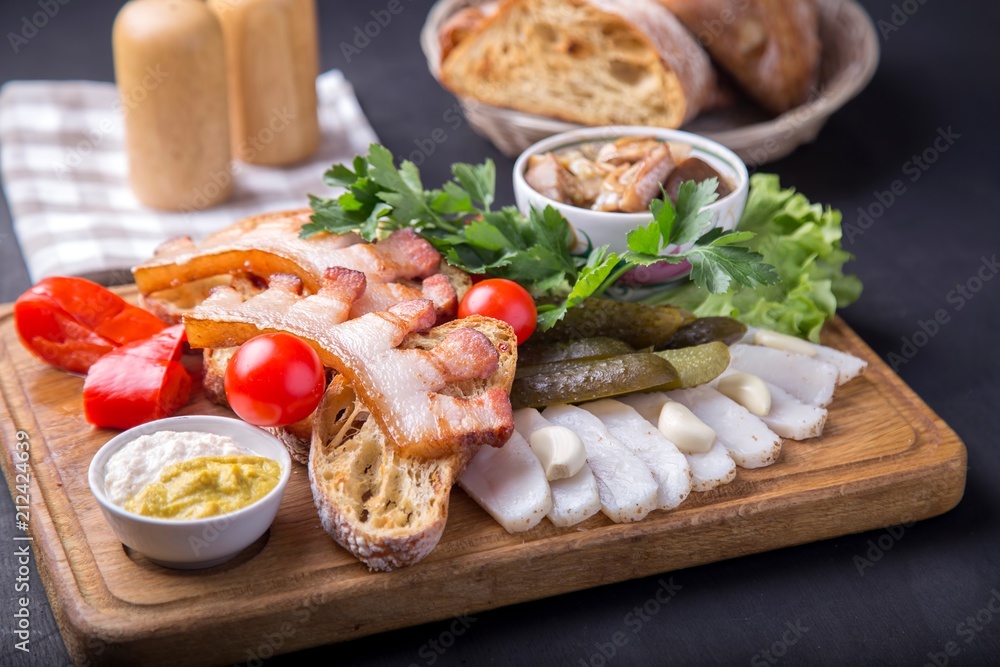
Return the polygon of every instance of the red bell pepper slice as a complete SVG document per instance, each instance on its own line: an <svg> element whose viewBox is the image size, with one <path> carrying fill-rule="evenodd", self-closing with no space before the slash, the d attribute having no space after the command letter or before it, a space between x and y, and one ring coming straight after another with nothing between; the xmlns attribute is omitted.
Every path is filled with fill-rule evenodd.
<svg viewBox="0 0 1000 667"><path fill-rule="evenodd" d="M168 328L146 340L133 342L116 349L103 356L92 365L84 383L83 403L86 420L94 426L125 429L170 415L189 401L192 385L192 377L179 361L185 336L183 324Z"/></svg>
<svg viewBox="0 0 1000 667"><path fill-rule="evenodd" d="M133 341L145 339L163 330L167 325L149 312L129 304L116 294L93 282L81 278L53 277L41 281L17 299L14 309L15 323L19 336L26 348L47 363L70 372L85 373L96 360L116 347Z"/></svg>

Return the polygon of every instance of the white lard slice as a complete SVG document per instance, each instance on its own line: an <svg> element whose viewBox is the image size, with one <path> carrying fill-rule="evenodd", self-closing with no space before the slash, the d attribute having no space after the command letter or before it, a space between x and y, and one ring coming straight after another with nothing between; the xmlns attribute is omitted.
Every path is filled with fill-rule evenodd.
<svg viewBox="0 0 1000 667"><path fill-rule="evenodd" d="M684 405L716 432L717 440L723 444L736 464L744 468L756 468L768 466L776 462L781 452L781 438L760 419L745 408L708 385L669 392L668 397Z"/></svg>
<svg viewBox="0 0 1000 667"><path fill-rule="evenodd" d="M601 509L601 505L597 481L593 474L590 465L585 463L582 469L572 477L549 482L552 504L547 516L554 525L561 527L571 526L583 521L598 513ZM516 432L526 441L534 430L550 425L535 408L526 408L514 412L514 416Z"/></svg>
<svg viewBox="0 0 1000 667"><path fill-rule="evenodd" d="M552 501L548 482L540 464L527 442L516 431L502 448L482 447L457 481L460 486L509 533L525 531L535 527L552 508Z"/></svg>
<svg viewBox="0 0 1000 667"><path fill-rule="evenodd" d="M826 409L804 403L779 387L765 381L771 397L771 407L768 415L759 418L776 434L783 438L795 440L804 440L822 435L828 414ZM728 370L721 375L719 380L736 371ZM713 387L717 386L718 380L712 382Z"/></svg>
<svg viewBox="0 0 1000 667"><path fill-rule="evenodd" d="M612 436L597 417L578 407L565 405L547 407L542 416L551 423L569 428L581 438L587 450L588 461L597 480L602 510L613 521L621 523L641 520L657 506L657 494L658 486L649 469L640 459Z"/></svg>
<svg viewBox="0 0 1000 667"><path fill-rule="evenodd" d="M730 368L743 372L756 375L767 382L778 386L802 401L822 408L832 401L839 374L837 368L815 358L766 347L754 345L735 344L730 347L732 357Z"/></svg>
<svg viewBox="0 0 1000 667"><path fill-rule="evenodd" d="M736 476L736 465L723 445L717 440L708 452L693 454L684 454L692 472L692 491L703 492L731 482ZM668 399L666 394L662 392L637 393L621 397L618 400L632 407L658 430L658 423L661 409Z"/></svg>
<svg viewBox="0 0 1000 667"><path fill-rule="evenodd" d="M580 405L586 410L600 419L612 436L628 448L646 464L658 484L658 509L669 509L677 507L690 494L692 476L689 463L682 452L633 408L617 400L606 399Z"/></svg>
<svg viewBox="0 0 1000 667"><path fill-rule="evenodd" d="M847 353L826 346L810 343L816 350L816 358L835 367L838 372L837 386L840 386L864 373L868 366L868 362Z"/></svg>
<svg viewBox="0 0 1000 667"><path fill-rule="evenodd" d="M868 366L868 362L849 354L824 345L818 344L803 340L803 342L811 346L816 352L815 359L834 366L838 371L837 386L840 386L864 373ZM748 327L747 333L739 342L753 345L755 335L760 329L753 327Z"/></svg>

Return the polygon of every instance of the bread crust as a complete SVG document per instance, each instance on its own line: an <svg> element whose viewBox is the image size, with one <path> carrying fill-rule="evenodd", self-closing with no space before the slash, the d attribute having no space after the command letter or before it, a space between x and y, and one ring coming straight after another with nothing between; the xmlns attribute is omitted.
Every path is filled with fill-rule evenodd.
<svg viewBox="0 0 1000 667"><path fill-rule="evenodd" d="M805 103L818 77L821 48L818 33L818 11L814 0L658 0L677 16L708 50L715 61L737 81L743 89L761 105L772 112L780 113Z"/></svg>
<svg viewBox="0 0 1000 667"><path fill-rule="evenodd" d="M474 27L463 26L462 39L442 61L441 82L456 94L491 104L591 125L616 124L648 124L677 127L691 119L711 100L715 86L713 69L706 53L675 17L654 0L565 0L565 6L589 14L591 23L602 23L601 33L628 35L638 46L633 53L638 59L633 63L623 63L626 70L633 65L647 67L650 63L638 61L653 56L659 64L660 84L662 90L661 111L639 105L623 106L620 96L608 101L610 109L601 110L592 104L568 104L557 98L545 99L541 92L537 95L512 94L511 80L493 76L505 63L494 63L477 52L478 44L489 38L494 28L499 32L504 22L515 12L531 12L532 3L545 4L536 0L504 0L495 14L482 20ZM560 43L569 41L571 49L577 38L568 33L573 25L561 26ZM508 49L529 48L512 37ZM609 60L603 64L614 71L615 61ZM591 86L591 95L601 94L601 89ZM519 82L521 72L509 74ZM594 72L583 72L580 78L586 78ZM530 57L536 63L540 58Z"/></svg>

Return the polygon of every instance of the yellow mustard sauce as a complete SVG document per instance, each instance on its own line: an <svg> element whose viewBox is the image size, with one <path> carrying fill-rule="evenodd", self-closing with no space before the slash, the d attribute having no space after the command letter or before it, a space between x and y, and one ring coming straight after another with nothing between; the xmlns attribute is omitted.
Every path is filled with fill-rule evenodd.
<svg viewBox="0 0 1000 667"><path fill-rule="evenodd" d="M125 510L144 516L167 519L196 519L210 517L236 511L261 499L278 484L281 474L280 464L275 460L258 456L202 456L174 463L163 469L158 480L147 485L123 505Z"/></svg>

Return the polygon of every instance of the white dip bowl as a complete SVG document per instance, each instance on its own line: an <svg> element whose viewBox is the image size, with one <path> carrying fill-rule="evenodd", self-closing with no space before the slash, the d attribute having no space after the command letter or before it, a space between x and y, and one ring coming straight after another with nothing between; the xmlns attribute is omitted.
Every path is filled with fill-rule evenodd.
<svg viewBox="0 0 1000 667"><path fill-rule="evenodd" d="M92 459L88 472L90 489L97 500L108 523L122 543L160 565L180 569L192 569L210 567L231 559L256 541L266 532L276 515L290 475L291 459L286 449L276 438L265 431L240 420L223 417L196 415L176 417L153 421L122 432L106 443ZM275 460L281 465L281 476L277 485L261 499L236 511L208 518L188 520L162 519L134 514L111 502L105 491L105 467L110 457L125 445L139 437L162 431L189 432L205 432L229 437L255 454Z"/></svg>

